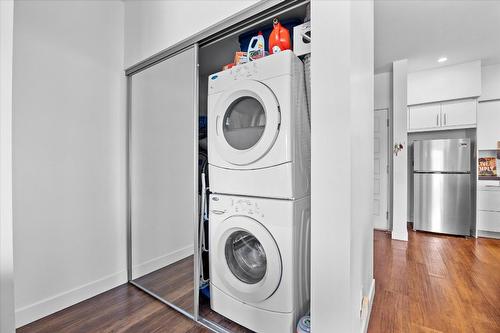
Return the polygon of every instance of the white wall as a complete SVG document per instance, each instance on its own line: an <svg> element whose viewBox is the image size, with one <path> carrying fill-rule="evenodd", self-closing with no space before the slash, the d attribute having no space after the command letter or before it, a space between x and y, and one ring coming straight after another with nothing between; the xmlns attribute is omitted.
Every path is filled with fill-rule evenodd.
<svg viewBox="0 0 500 333"><path fill-rule="evenodd" d="M407 156L408 152L407 141L407 93L408 61L406 59L393 62L393 145L402 143L405 148L396 155L393 155L393 220L392 239L408 241L407 224Z"/></svg>
<svg viewBox="0 0 500 333"><path fill-rule="evenodd" d="M407 104L410 105L457 99L481 96L481 62L480 60L462 64L442 67L434 69L408 73L408 88Z"/></svg>
<svg viewBox="0 0 500 333"><path fill-rule="evenodd" d="M14 4L12 0L0 1L0 182L1 186L0 191L0 332L5 333L9 333L14 332L14 309L13 234L12 203L12 64L13 56L13 12Z"/></svg>
<svg viewBox="0 0 500 333"><path fill-rule="evenodd" d="M351 129L351 217L351 272L352 330L357 333L361 330L366 332L368 321L368 309L362 309L363 313L360 319L360 305L364 296L373 297L374 290L373 269L373 211L374 141L374 36L374 1L352 1L351 8L351 95L351 121L353 125Z"/></svg>
<svg viewBox="0 0 500 333"><path fill-rule="evenodd" d="M232 1L210 0L192 0L188 1L176 0L165 1L151 0L125 0L125 67L128 67L151 56L200 31L258 2L258 0L238 0Z"/></svg>
<svg viewBox="0 0 500 333"><path fill-rule="evenodd" d="M123 62L123 3L119 1L16 1L14 23L14 134L14 236L16 321L19 326L126 282L125 207L125 106Z"/></svg>
<svg viewBox="0 0 500 333"><path fill-rule="evenodd" d="M376 74L374 77L374 109L392 109L392 72L386 72L384 73Z"/></svg>
<svg viewBox="0 0 500 333"><path fill-rule="evenodd" d="M312 105L312 182L311 201L312 205L311 268L311 299L312 329L315 333L332 332L360 332L364 323L360 317L361 297L367 294L372 282L372 200L373 168L369 162L373 160L373 1L332 1L312 0L311 13L315 31L311 52L315 54L311 69Z"/></svg>
<svg viewBox="0 0 500 333"><path fill-rule="evenodd" d="M485 101L489 100L500 99L500 64L496 64L498 65L484 66L481 69L482 92L479 101Z"/></svg>

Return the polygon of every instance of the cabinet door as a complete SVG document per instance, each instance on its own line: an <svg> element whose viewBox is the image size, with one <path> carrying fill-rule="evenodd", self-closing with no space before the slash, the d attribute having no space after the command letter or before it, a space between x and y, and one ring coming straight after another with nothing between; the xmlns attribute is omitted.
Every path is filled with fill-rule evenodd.
<svg viewBox="0 0 500 333"><path fill-rule="evenodd" d="M440 127L440 119L441 105L438 103L434 104L431 104L415 106L411 106L409 109L409 131L415 130L436 129Z"/></svg>
<svg viewBox="0 0 500 333"><path fill-rule="evenodd" d="M479 210L478 212L477 219L477 229L480 230L494 232L500 232L500 213L498 212L486 211Z"/></svg>
<svg viewBox="0 0 500 333"><path fill-rule="evenodd" d="M500 191L484 191L478 190L477 193L477 208L480 210L493 211L500 212Z"/></svg>
<svg viewBox="0 0 500 333"><path fill-rule="evenodd" d="M476 100L472 99L467 100L455 101L442 103L442 127L476 127Z"/></svg>
<svg viewBox="0 0 500 333"><path fill-rule="evenodd" d="M477 143L478 149L497 149L497 141L500 141L500 101L489 101L485 102L478 103L477 120Z"/></svg>

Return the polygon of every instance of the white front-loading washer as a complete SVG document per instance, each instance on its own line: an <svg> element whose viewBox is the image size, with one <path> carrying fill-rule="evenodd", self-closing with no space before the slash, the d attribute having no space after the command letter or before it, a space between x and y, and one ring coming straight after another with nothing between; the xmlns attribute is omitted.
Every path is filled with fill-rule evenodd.
<svg viewBox="0 0 500 333"><path fill-rule="evenodd" d="M209 174L212 192L218 193L277 198L295 199L308 196L310 192L310 127L304 81L303 64L292 52L288 50L253 61L209 76L208 93L208 146Z"/></svg>
<svg viewBox="0 0 500 333"><path fill-rule="evenodd" d="M284 200L212 194L210 198L209 232L210 248L211 306L213 310L234 321L254 331L264 333L285 333L294 332L298 318L305 313L309 305L310 285L310 196L297 200Z"/></svg>

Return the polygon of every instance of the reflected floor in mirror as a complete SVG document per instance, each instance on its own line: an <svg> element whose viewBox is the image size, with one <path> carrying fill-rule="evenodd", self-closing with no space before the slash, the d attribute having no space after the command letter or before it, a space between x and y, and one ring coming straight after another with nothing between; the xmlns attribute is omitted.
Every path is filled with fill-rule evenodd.
<svg viewBox="0 0 500 333"><path fill-rule="evenodd" d="M193 312L193 255L134 280L135 282L169 302L191 313ZM254 332L235 323L214 311L210 307L210 301L206 298L200 295L200 308L199 312L200 316L234 333L249 333Z"/></svg>
<svg viewBox="0 0 500 333"><path fill-rule="evenodd" d="M157 270L134 280L134 282L153 293L162 298L166 301L192 314L194 301L193 292L193 277L194 273L193 264L193 256L189 256L168 266Z"/></svg>

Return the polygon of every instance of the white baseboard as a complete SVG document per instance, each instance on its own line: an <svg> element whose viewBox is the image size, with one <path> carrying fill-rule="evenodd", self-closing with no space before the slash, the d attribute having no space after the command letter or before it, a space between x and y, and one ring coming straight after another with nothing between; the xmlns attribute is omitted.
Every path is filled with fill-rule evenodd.
<svg viewBox="0 0 500 333"><path fill-rule="evenodd" d="M393 240L408 241L408 234L407 230L405 230L402 232L395 232L393 229L392 231L392 238Z"/></svg>
<svg viewBox="0 0 500 333"><path fill-rule="evenodd" d="M20 327L49 315L68 307L87 299L95 296L127 282L127 274L126 271L115 273L75 288L42 300L15 310L16 329Z"/></svg>
<svg viewBox="0 0 500 333"><path fill-rule="evenodd" d="M476 238L479 237L489 238L500 239L500 232L487 231L483 230L477 230L477 233Z"/></svg>
<svg viewBox="0 0 500 333"><path fill-rule="evenodd" d="M190 245L185 247L169 253L149 260L140 264L133 266L133 274L132 278L135 279L150 273L187 257L194 254L194 246Z"/></svg>
<svg viewBox="0 0 500 333"><path fill-rule="evenodd" d="M369 299L368 309L367 314L363 320L361 326L361 332L363 333L367 333L369 323L373 304L373 302L375 294L375 279L372 279L372 282L370 288L368 297Z"/></svg>

